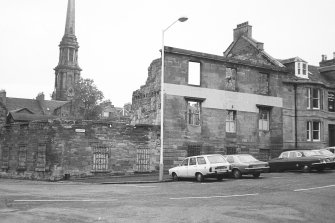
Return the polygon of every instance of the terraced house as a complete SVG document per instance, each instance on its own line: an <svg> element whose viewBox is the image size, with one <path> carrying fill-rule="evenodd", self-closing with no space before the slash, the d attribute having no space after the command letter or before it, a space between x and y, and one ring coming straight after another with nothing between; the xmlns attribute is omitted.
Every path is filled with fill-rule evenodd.
<svg viewBox="0 0 335 223"><path fill-rule="evenodd" d="M178 163L181 158L186 156L209 153L233 154L238 153L250 153L263 160L277 156L283 149L294 148L316 148L334 144L334 123L335 119L334 108L334 84L335 60L324 60L320 63L320 67L312 66L298 57L285 60L276 59L265 52L263 43L256 41L252 36L252 27L247 22L237 25L233 32L233 41L221 56L170 47L165 47L164 108L164 165L168 168ZM160 69L150 69L147 84L133 94L133 104L140 104L139 100L150 100L150 93L148 89L160 82ZM160 110L156 109L146 114L133 119L147 123L159 116ZM154 60L150 67L160 67L161 60ZM147 99L139 98L138 95L148 95ZM135 108L135 113L142 110L140 106ZM152 80L154 75L156 79Z"/></svg>

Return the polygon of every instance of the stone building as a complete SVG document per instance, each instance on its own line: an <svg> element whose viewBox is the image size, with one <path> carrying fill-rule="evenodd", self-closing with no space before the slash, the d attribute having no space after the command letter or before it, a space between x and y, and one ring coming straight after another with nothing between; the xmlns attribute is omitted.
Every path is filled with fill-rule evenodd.
<svg viewBox="0 0 335 223"><path fill-rule="evenodd" d="M247 22L237 25L233 32L233 41L221 56L170 47L165 47L164 110L164 165L166 169L179 163L182 158L186 156L208 153L219 153L223 154L244 153L252 154L262 160L267 160L278 155L283 149L300 148L318 148L332 145L335 138L333 130L335 115L332 111L333 107L335 83L331 76L335 69L333 60L320 62L320 67L312 66L298 57L285 60L276 59L264 50L264 44L255 40L252 35L252 28ZM134 97L154 84L148 82L133 94L133 105L139 105L136 109L141 111L143 98ZM148 79L158 80L160 76L160 69L156 68L153 75L150 71ZM144 123L151 120L148 116L141 116ZM152 62L160 67L159 59Z"/></svg>

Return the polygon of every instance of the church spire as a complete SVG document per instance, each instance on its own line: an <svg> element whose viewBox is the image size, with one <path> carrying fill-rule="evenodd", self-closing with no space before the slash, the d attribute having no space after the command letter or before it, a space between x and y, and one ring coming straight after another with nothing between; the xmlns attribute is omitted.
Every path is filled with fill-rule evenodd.
<svg viewBox="0 0 335 223"><path fill-rule="evenodd" d="M58 100L64 101L69 100L73 97L74 89L73 91L74 84L78 81L80 77L80 73L81 69L78 64L78 51L79 45L76 38L75 33L75 0L68 0L67 14L66 17L65 32L62 40L59 45L60 50L59 53L59 60L58 64L56 68L54 68L55 72L55 90L53 94L53 99Z"/></svg>
<svg viewBox="0 0 335 223"><path fill-rule="evenodd" d="M75 35L75 0L68 0L67 14L66 21L65 31L64 35Z"/></svg>

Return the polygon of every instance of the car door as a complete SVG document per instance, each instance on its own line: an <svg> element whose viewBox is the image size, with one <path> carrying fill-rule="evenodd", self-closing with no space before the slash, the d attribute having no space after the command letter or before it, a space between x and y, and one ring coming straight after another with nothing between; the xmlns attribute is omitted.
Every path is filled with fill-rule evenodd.
<svg viewBox="0 0 335 223"><path fill-rule="evenodd" d="M269 162L271 169L272 169L276 171L283 171L287 169L288 156L288 152L283 152L279 157L271 160L271 162Z"/></svg>
<svg viewBox="0 0 335 223"><path fill-rule="evenodd" d="M301 161L298 157L296 151L290 151L288 155L288 159L287 166L289 170L294 170L299 168Z"/></svg>
<svg viewBox="0 0 335 223"><path fill-rule="evenodd" d="M192 157L189 159L189 163L187 171L187 177L191 178L194 177L195 177L195 173L197 172L197 166L196 157Z"/></svg>
<svg viewBox="0 0 335 223"><path fill-rule="evenodd" d="M178 168L177 175L180 177L187 177L187 173L188 167L189 158L187 158L183 160L181 164Z"/></svg>

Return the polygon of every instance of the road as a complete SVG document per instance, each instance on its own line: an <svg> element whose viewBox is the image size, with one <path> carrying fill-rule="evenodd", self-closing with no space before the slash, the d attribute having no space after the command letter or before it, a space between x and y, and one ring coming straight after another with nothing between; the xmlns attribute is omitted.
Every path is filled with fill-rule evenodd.
<svg viewBox="0 0 335 223"><path fill-rule="evenodd" d="M335 222L335 170L330 170L322 173L302 173L298 172L272 173L263 174L258 180L248 176L240 180L226 179L219 181L210 180L200 183L189 180L175 182L142 184L122 184L106 185L69 182L57 183L16 180L0 179L0 223L27 222L42 223L49 222L180 222L184 223L193 222L234 222L238 223L267 222Z"/></svg>

